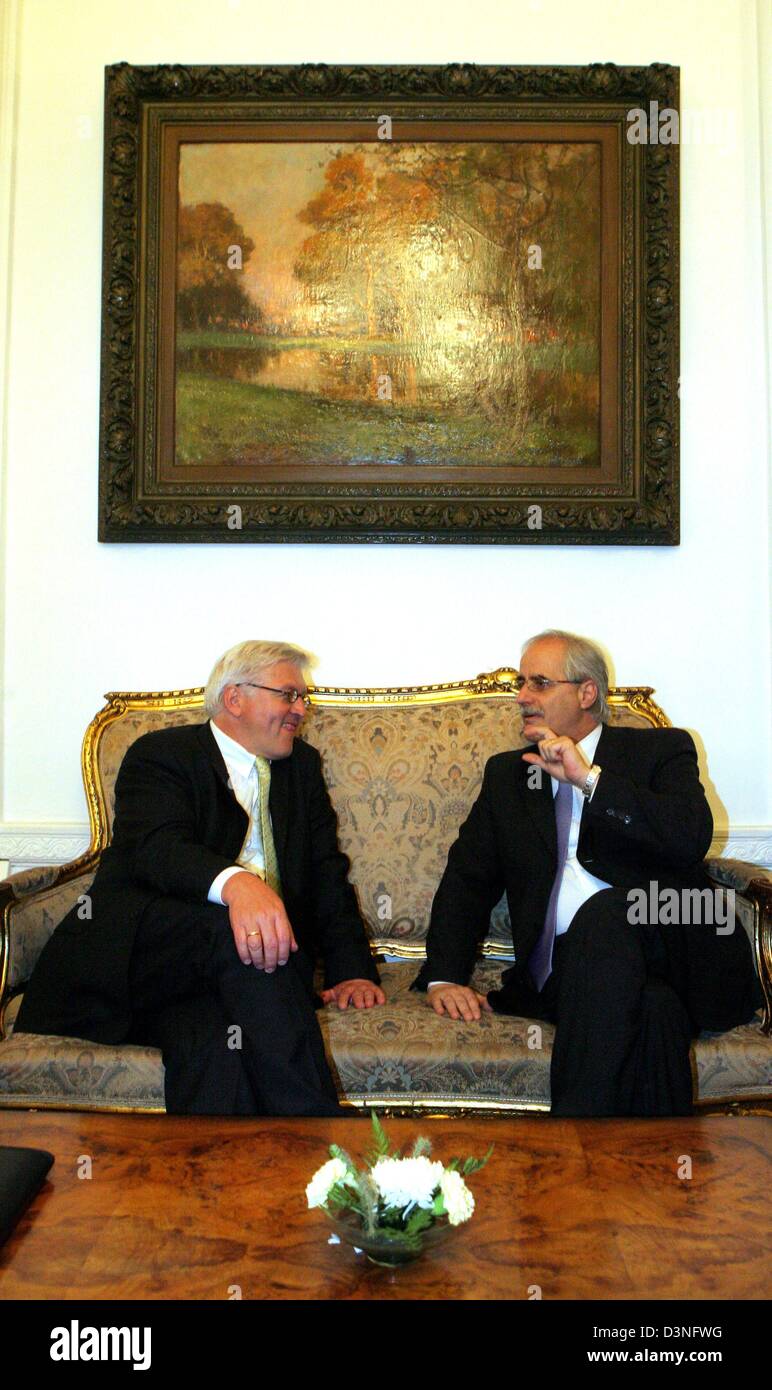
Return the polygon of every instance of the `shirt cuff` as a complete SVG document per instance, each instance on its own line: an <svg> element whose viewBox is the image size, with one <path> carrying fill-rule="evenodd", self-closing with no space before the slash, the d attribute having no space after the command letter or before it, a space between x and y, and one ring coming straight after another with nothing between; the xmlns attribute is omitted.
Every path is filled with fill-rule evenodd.
<svg viewBox="0 0 772 1390"><path fill-rule="evenodd" d="M221 871L212 883L208 893L208 901L220 905L225 905L222 896L222 890L227 882L233 875L244 871L242 867L236 866L231 866Z"/></svg>

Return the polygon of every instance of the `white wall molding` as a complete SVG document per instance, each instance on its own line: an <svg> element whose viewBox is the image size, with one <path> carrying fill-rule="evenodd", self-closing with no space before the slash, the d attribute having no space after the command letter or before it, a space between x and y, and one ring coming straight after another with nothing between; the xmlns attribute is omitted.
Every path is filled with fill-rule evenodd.
<svg viewBox="0 0 772 1390"><path fill-rule="evenodd" d="M0 822L0 860L8 863L8 872L14 872L23 867L66 863L76 858L87 849L90 841L88 823L29 823Z"/></svg>
<svg viewBox="0 0 772 1390"><path fill-rule="evenodd" d="M726 832L716 837L711 845L709 852L710 857L717 856L742 860L772 869L772 826L738 826L729 826Z"/></svg>
<svg viewBox="0 0 772 1390"><path fill-rule="evenodd" d="M6 860L10 873L22 867L67 863L86 850L89 843L89 831L86 823L22 823L0 822L0 861ZM740 859L772 869L772 825L738 825L730 827L727 832L716 837L710 849L709 855Z"/></svg>

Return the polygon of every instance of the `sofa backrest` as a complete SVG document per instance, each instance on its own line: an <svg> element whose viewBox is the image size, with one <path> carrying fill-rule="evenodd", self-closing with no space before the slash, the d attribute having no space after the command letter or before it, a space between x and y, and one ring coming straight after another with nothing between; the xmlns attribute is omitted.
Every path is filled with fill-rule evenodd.
<svg viewBox="0 0 772 1390"><path fill-rule="evenodd" d="M320 751L332 801L338 815L340 844L352 861L351 876L373 946L391 955L422 956L432 900L451 846L480 789L485 762L492 754L524 744L512 685L516 670L504 668L471 680L435 686L368 690L316 688L302 735ZM83 771L92 832L91 850L100 851L110 842L116 774L127 747L141 734L161 727L204 720L201 689L150 693L113 693L87 730L83 747ZM646 727L667 727L670 723L647 687L613 689L608 697L614 723ZM491 931L483 949L487 955L504 956L512 952L507 905L502 901L493 913Z"/></svg>

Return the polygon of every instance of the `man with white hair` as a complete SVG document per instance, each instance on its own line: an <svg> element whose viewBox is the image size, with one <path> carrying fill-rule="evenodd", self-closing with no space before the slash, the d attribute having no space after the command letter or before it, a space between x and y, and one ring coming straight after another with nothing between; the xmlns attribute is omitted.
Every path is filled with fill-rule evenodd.
<svg viewBox="0 0 772 1390"><path fill-rule="evenodd" d="M166 1105L168 1113L239 1114L335 1114L340 1112L316 1017L313 976L317 955L324 959L325 987L320 1001L339 1008L367 1008L385 1002L354 893L348 881L348 861L337 845L337 822L323 779L318 751L297 738L308 706L309 653L289 644L253 641L231 648L213 668L204 694L208 722L163 729L139 737L127 751L116 780L114 833L91 888L92 920L81 921L75 909L60 924L42 953L24 997L16 1027L20 1031L63 1034L111 1044L129 1040L160 1045L164 1056Z"/></svg>
<svg viewBox="0 0 772 1390"><path fill-rule="evenodd" d="M712 838L712 817L700 782L695 745L685 730L626 728L608 725L608 674L603 654L595 644L568 632L551 630L529 640L523 649L517 690L527 747L494 756L486 765L481 792L453 846L433 904L425 964L415 983L439 1016L478 1022L482 1009L557 1023L551 1066L551 1110L554 1115L688 1115L692 1109L691 1037L703 1028L720 1031L748 1021L763 1001L745 931L716 910L695 921L690 913L648 911L643 921L639 903L659 903L668 889L680 904L713 897L702 863ZM516 960L487 998L468 986L478 945L488 926L491 910L506 891Z"/></svg>

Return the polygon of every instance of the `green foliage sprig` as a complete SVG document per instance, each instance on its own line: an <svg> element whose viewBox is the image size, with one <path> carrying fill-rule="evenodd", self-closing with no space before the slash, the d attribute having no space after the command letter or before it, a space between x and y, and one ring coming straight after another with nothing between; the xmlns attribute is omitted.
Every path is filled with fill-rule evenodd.
<svg viewBox="0 0 772 1390"><path fill-rule="evenodd" d="M438 1221L446 1219L452 1225L460 1224L473 1214L474 1200L463 1179L485 1167L493 1151L493 1144L481 1159L454 1157L445 1165L431 1160L432 1144L426 1136L417 1136L408 1155L403 1157L402 1148L393 1148L375 1111L371 1111L371 1141L364 1158L365 1167L358 1168L348 1152L336 1143L329 1146L330 1160L317 1171L306 1189L309 1207L321 1206L332 1218L350 1212L360 1220L363 1232L409 1244L418 1242L422 1234Z"/></svg>

